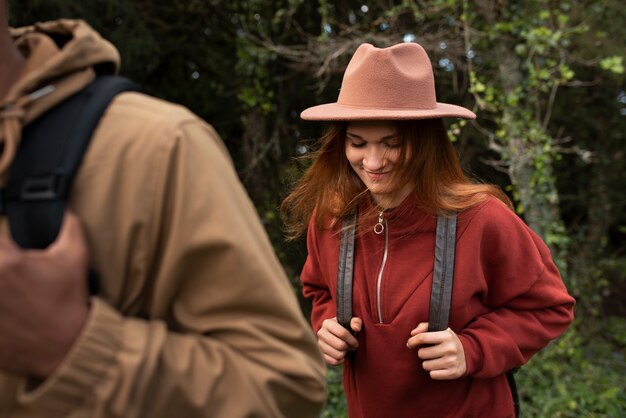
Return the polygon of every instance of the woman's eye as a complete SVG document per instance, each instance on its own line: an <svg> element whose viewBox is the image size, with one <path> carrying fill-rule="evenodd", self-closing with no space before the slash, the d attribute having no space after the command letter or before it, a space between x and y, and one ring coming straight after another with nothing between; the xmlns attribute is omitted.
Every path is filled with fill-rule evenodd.
<svg viewBox="0 0 626 418"><path fill-rule="evenodd" d="M362 148L364 147L366 143L364 142L351 142L350 145L355 148Z"/></svg>
<svg viewBox="0 0 626 418"><path fill-rule="evenodd" d="M390 148L396 148L400 147L400 143L395 141L391 142L389 142L385 143L386 146Z"/></svg>

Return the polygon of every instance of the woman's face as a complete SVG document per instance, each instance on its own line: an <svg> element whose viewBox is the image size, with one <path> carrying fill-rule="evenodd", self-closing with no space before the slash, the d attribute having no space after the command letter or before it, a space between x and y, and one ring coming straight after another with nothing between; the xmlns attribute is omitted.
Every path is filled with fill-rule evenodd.
<svg viewBox="0 0 626 418"><path fill-rule="evenodd" d="M392 173L396 169L400 154L401 144L396 125L389 121L354 121L348 123L347 127L345 145L345 153L348 160L353 169L365 185L378 205L384 208L395 207L411 192L410 184L403 186L399 193L395 193L392 181Z"/></svg>

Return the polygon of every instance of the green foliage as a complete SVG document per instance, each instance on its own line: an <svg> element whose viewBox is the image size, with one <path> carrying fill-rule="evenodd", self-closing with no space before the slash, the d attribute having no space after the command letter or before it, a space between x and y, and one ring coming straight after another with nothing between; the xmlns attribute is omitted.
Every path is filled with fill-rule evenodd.
<svg viewBox="0 0 626 418"><path fill-rule="evenodd" d="M343 369L340 365L336 367L329 367L326 380L327 388L327 396L326 403L322 412L319 418L348 418L347 409L347 404L344 392L342 386L342 373Z"/></svg>
<svg viewBox="0 0 626 418"><path fill-rule="evenodd" d="M275 58L275 54L270 53L267 49L259 47L245 38L240 37L237 43L237 64L235 69L238 76L246 81L241 88L238 94L239 100L244 104L246 108L260 108L264 114L269 114L272 109L274 101L274 91L271 87L271 75L269 65Z"/></svg>
<svg viewBox="0 0 626 418"><path fill-rule="evenodd" d="M521 399L523 416L528 417L618 417L626 415L626 385L623 377L626 372L626 346L624 337L626 333L626 323L621 318L610 318L606 321L590 323L579 319L566 334L531 359L529 363L521 368L516 375Z"/></svg>
<svg viewBox="0 0 626 418"><path fill-rule="evenodd" d="M463 119L461 119L450 124L450 125L447 131L448 135L448 137L452 143L457 142L463 128L467 125L467 121Z"/></svg>
<svg viewBox="0 0 626 418"><path fill-rule="evenodd" d="M622 56L612 56L604 58L600 61L600 65L602 69L612 72L616 74L624 74L624 64Z"/></svg>

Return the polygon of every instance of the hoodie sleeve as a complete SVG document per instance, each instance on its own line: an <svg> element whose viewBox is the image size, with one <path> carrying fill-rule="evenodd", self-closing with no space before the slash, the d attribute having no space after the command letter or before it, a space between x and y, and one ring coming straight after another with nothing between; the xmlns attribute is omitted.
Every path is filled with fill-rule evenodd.
<svg viewBox="0 0 626 418"><path fill-rule="evenodd" d="M90 412L84 416L103 417L237 417L252 416L275 417L316 417L325 399L324 381L325 367L311 331L301 312L291 286L275 255L254 208L239 181L225 148L212 128L196 119L189 118L177 124L171 133L155 130L153 135L170 137L158 140L159 158L151 158L152 170L143 184L137 184L129 174L116 193L149 193L155 203L140 213L149 212L152 223L146 239L153 246L134 253L134 260L146 260L145 264L127 261L116 271L134 277L92 299L88 321L75 345L55 373L33 391L27 391L25 384L17 395L21 404L48 417L66 417L79 405ZM122 227L125 239L117 238L117 246L132 245L141 235L141 225ZM111 232L125 221L110 219ZM126 170L118 157L112 170ZM130 198L130 210L143 202ZM115 291L126 294L125 298L116 298ZM107 166L102 163L98 168L106 172ZM112 195L110 205L119 204ZM146 308L138 309L147 298Z"/></svg>
<svg viewBox="0 0 626 418"><path fill-rule="evenodd" d="M527 362L531 356L565 332L573 318L574 299L570 296L553 261L548 248L540 238L514 214L497 202L490 202L471 221L457 244L467 249L468 243L480 253L465 250L465 258L457 259L457 266L472 266L465 273L478 284L473 286L482 290L471 295L460 296L471 301L478 299L485 308L484 313L459 330L458 335L464 347L468 374L474 377L493 377ZM463 293L463 285L458 290Z"/></svg>
<svg viewBox="0 0 626 418"><path fill-rule="evenodd" d="M314 331L317 332L321 327L323 321L336 316L336 309L334 296L331 292L331 286L335 290L333 284L336 279L324 273L330 270L322 268L320 249L318 239L322 238L316 227L312 216L307 233L307 249L308 255L302 270L300 277L303 287L303 295L308 298L312 299L311 323ZM325 257L326 263L332 266L336 263L337 256L333 257ZM334 247L333 243L322 244L327 251Z"/></svg>

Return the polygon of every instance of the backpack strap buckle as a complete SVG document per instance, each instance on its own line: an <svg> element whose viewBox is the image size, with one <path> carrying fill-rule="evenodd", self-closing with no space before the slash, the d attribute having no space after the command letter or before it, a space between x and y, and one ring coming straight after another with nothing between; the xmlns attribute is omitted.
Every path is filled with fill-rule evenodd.
<svg viewBox="0 0 626 418"><path fill-rule="evenodd" d="M62 172L58 171L52 173L30 177L23 179L19 195L19 199L24 201L41 200L53 200L62 198L65 194L66 190L66 177Z"/></svg>

